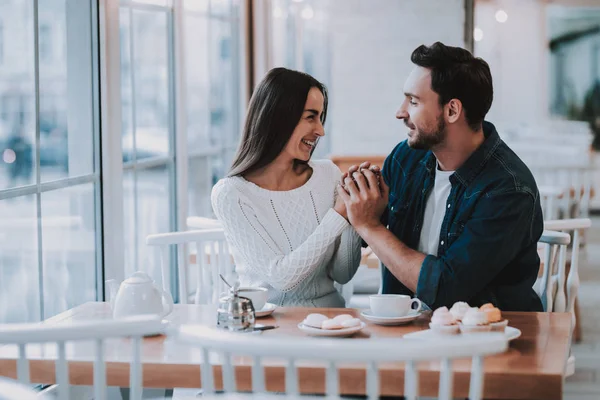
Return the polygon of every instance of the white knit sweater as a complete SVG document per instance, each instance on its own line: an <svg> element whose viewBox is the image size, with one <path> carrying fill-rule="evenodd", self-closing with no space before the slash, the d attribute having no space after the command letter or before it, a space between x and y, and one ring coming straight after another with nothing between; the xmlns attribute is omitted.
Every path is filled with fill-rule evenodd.
<svg viewBox="0 0 600 400"><path fill-rule="evenodd" d="M223 178L214 186L211 198L214 212L223 225L227 239L231 247L242 286L261 286L269 289L269 302L284 306L344 307L344 300L334 287L334 281L343 284L348 282L354 275L360 263L360 238L346 220L333 209L336 196L336 186L341 176L340 170L329 160L309 161L314 173L303 186L289 191L272 191L264 189L240 177Z"/></svg>

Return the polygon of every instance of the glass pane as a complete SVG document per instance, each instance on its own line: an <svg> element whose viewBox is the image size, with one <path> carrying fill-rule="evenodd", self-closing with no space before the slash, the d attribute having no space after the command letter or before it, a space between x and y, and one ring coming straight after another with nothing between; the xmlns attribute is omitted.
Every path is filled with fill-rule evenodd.
<svg viewBox="0 0 600 400"><path fill-rule="evenodd" d="M92 60L89 50L92 38L89 26L75 17L88 14L90 8L82 3L72 6L69 11L73 18L67 19L66 0L39 1L39 17L38 36L39 40L40 108L39 128L40 132L40 164L42 181L52 181L67 176L74 176L93 173L93 136L94 132L93 117L93 99L91 79Z"/></svg>
<svg viewBox="0 0 600 400"><path fill-rule="evenodd" d="M209 70L210 49L209 44L208 18L186 15L185 22L186 48L186 68L187 80L186 84L187 106L187 126L188 150L190 154L207 149L214 145L209 139L211 113L209 106L209 93L210 89Z"/></svg>
<svg viewBox="0 0 600 400"><path fill-rule="evenodd" d="M169 178L170 172L167 165L150 169L137 170L137 196L135 205L137 214L136 225L137 236L136 241L138 256L138 260L137 269L145 271L158 283L162 285L162 278L160 266L160 256L156 249L150 248L146 245L146 238L149 234L160 233L165 233L171 231L170 222L171 218L170 195Z"/></svg>
<svg viewBox="0 0 600 400"><path fill-rule="evenodd" d="M122 112L122 129L123 135L122 139L123 153L123 161L125 162L134 160L133 123L133 104L132 81L131 43L130 27L131 21L131 10L127 8L120 8L120 47L121 69L121 90Z"/></svg>
<svg viewBox="0 0 600 400"><path fill-rule="evenodd" d="M123 214L124 218L123 222L124 236L124 250L125 276L129 276L135 272L138 266L135 242L136 235L135 228L136 224L135 193L135 173L133 170L123 171L123 190L124 198L123 207L124 205Z"/></svg>
<svg viewBox="0 0 600 400"><path fill-rule="evenodd" d="M231 15L231 0L210 0L210 15L226 16L226 17Z"/></svg>
<svg viewBox="0 0 600 400"><path fill-rule="evenodd" d="M44 292L44 318L48 318L84 302L96 300L96 234L94 184L90 183L43 193L41 194L42 204L42 241Z"/></svg>
<svg viewBox="0 0 600 400"><path fill-rule="evenodd" d="M197 216L211 216L212 212L210 198L212 187L218 178L213 174L213 170L209 162L210 156L199 156L197 157L190 157L188 161L188 171L195 171L192 173L188 174L189 183L188 186L188 215Z"/></svg>
<svg viewBox="0 0 600 400"><path fill-rule="evenodd" d="M134 3L145 4L161 6L168 6L171 4L171 0L132 0Z"/></svg>
<svg viewBox="0 0 600 400"><path fill-rule="evenodd" d="M10 1L0 3L0 15L2 15L3 35L3 61L0 67L0 189L10 188L35 183L36 179L35 160L35 118L34 53L30 30L33 17L32 2Z"/></svg>
<svg viewBox="0 0 600 400"><path fill-rule="evenodd" d="M134 3L146 5L165 6L171 6L172 2L172 0L121 0L121 3ZM200 1L205 1L203 0L197 0Z"/></svg>
<svg viewBox="0 0 600 400"><path fill-rule="evenodd" d="M166 156L169 151L170 93L169 86L167 13L162 13L133 10L133 46L134 50L133 67L134 94L135 98L134 109L135 154L137 159L159 156Z"/></svg>
<svg viewBox="0 0 600 400"><path fill-rule="evenodd" d="M211 64L210 95L211 128L210 132L211 142L221 146L227 145L232 136L234 112L233 111L233 102L234 88L237 82L233 73L232 56L232 48L231 23L218 20L211 20L210 24L211 34L211 55L210 60Z"/></svg>
<svg viewBox="0 0 600 400"><path fill-rule="evenodd" d="M36 201L35 194L11 199L0 200L0 254L0 323L32 322L40 320L39 276Z"/></svg>
<svg viewBox="0 0 600 400"><path fill-rule="evenodd" d="M134 271L141 270L149 273L156 282L161 283L160 258L159 253L149 248L146 244L146 236L150 234L167 232L171 231L170 222L171 218L169 192L169 180L170 172L167 165L149 169L124 172L124 212L125 276L130 276Z"/></svg>
<svg viewBox="0 0 600 400"><path fill-rule="evenodd" d="M183 2L184 6L184 10L188 11L199 12L208 12L209 4L209 0L184 0Z"/></svg>

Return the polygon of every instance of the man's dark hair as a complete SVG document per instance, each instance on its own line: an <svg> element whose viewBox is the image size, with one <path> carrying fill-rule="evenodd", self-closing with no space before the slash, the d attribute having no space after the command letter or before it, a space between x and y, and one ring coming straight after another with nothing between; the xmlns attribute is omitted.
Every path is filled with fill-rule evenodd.
<svg viewBox="0 0 600 400"><path fill-rule="evenodd" d="M432 90L438 93L441 107L455 98L461 101L468 124L474 131L480 129L485 116L490 109L493 99L493 89L492 78L489 66L483 59L474 56L468 51L462 48L447 46L439 41L430 46L421 45L414 50L411 56L411 60L414 64L431 70L431 80Z"/></svg>

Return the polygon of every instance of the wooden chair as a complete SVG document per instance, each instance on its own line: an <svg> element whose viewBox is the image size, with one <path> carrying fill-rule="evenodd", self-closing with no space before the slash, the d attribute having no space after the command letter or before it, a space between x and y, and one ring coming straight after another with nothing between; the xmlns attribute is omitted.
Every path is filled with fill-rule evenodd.
<svg viewBox="0 0 600 400"><path fill-rule="evenodd" d="M41 323L11 324L0 325L0 345L18 345L17 378L20 383L27 385L31 383L30 376L29 362L27 358L27 351L30 346L41 345L48 351L57 351L57 360L55 364L57 389L57 399L62 400L69 400L69 365L66 358L68 345L72 342L85 341L95 341L94 364L94 399L103 400L107 398L106 368L104 358L104 343L107 339L114 338L131 337L133 353L130 363L130 400L142 400L142 379L141 344L143 336L160 333L164 330L161 320L155 316L137 316L114 320L101 320L63 324L45 324ZM46 347L50 344L52 348Z"/></svg>
<svg viewBox="0 0 600 400"><path fill-rule="evenodd" d="M470 357L472 360L469 399L477 400L482 398L484 370L483 363L484 356L504 352L508 344L504 335L496 333L482 334L470 337L453 337L430 341L407 340L400 338L389 339L383 338L377 341L345 340L322 338L273 337L235 333L198 325L183 325L173 332L176 340L201 348L204 360L222 360L221 373L224 393L236 392L235 358L231 356L250 356L252 361L244 357L243 365L251 364L251 378L253 394L259 399L265 392L265 368L261 362L265 359L286 362L285 383L287 395L295 396L299 395L299 379L297 362L313 360L326 366L326 395L336 398L339 394L339 386L337 364L342 363L364 363L366 368L366 392L369 399L379 399L379 382L378 363L391 362L406 362L406 367L404 388L406 399L417 399L419 384L419 373L416 367L417 362L441 360L439 383L439 399L444 400L451 400L453 392L453 376L451 364L453 359ZM201 378L204 394L212 395L217 388L215 373L219 368L207 368L204 364L201 369Z"/></svg>
<svg viewBox="0 0 600 400"><path fill-rule="evenodd" d="M190 250L188 245L195 244L196 260L199 266L198 270L194 303L199 304L216 304L221 293L227 290L219 275L220 273L229 280L234 276L235 270L223 229L216 229L196 230L149 235L146 240L147 245L160 247L163 276L163 282L168 282L167 271L171 270L171 246L177 246L177 254L183 254L178 265L179 289L179 303L188 304L188 271L187 264Z"/></svg>

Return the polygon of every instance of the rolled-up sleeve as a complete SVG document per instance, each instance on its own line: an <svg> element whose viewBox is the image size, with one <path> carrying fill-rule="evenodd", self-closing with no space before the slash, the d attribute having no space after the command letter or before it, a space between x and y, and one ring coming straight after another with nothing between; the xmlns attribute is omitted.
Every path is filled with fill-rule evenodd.
<svg viewBox="0 0 600 400"><path fill-rule="evenodd" d="M486 287L523 249L538 239L532 234L538 230L534 225L535 198L529 193L519 192L512 192L486 197L482 197L469 220L465 222L463 230L441 257L429 255L423 260L417 286L417 297L431 308L452 304L457 301L467 301Z"/></svg>

